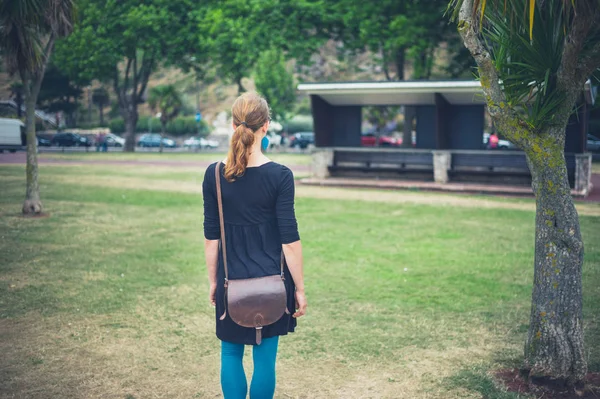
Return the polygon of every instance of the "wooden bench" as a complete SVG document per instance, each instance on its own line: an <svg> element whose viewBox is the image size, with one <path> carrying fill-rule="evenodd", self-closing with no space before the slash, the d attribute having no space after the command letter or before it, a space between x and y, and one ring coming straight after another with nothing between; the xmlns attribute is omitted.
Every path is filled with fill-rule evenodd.
<svg viewBox="0 0 600 399"><path fill-rule="evenodd" d="M427 151L419 152L410 152L398 150L380 151L358 151L334 150L333 161L329 168L330 172L343 171L358 171L367 172L371 171L392 172L433 172L433 154Z"/></svg>
<svg viewBox="0 0 600 399"><path fill-rule="evenodd" d="M451 166L448 172L449 176L472 175L518 177L531 178L530 172L524 152L462 152L458 151L451 154ZM576 159L575 154L565 154L570 185L574 187L576 164Z"/></svg>

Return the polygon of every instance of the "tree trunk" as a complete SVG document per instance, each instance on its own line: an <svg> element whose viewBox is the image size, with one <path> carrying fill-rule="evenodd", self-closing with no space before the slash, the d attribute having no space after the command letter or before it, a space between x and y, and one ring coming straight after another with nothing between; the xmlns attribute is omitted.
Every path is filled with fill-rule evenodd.
<svg viewBox="0 0 600 399"><path fill-rule="evenodd" d="M238 77L236 80L236 81L238 88L238 95L240 95L246 91L243 85L242 84L242 77Z"/></svg>
<svg viewBox="0 0 600 399"><path fill-rule="evenodd" d="M526 152L533 179L533 187L536 197L536 222L534 280L529 330L525 346L525 369L530 372L530 377L544 377L561 380L569 384L583 380L587 371L584 349L584 343L582 319L582 268L584 252L578 217L571 195L564 155L564 143L559 142L552 146L536 147ZM564 128L562 134L555 132L545 137L564 137Z"/></svg>
<svg viewBox="0 0 600 399"><path fill-rule="evenodd" d="M400 48L396 50L395 59L395 64L397 73L396 80L404 80L405 78L404 72L405 56L405 50L404 48Z"/></svg>
<svg viewBox="0 0 600 399"><path fill-rule="evenodd" d="M92 97L91 88L88 87L87 91L88 97L87 95L88 109L88 119L87 123L91 125L92 121Z"/></svg>
<svg viewBox="0 0 600 399"><path fill-rule="evenodd" d="M166 131L166 122L161 121L161 137L160 141L159 152L162 153L163 151L164 144L163 141Z"/></svg>
<svg viewBox="0 0 600 399"><path fill-rule="evenodd" d="M413 121L416 116L416 107L412 106L404 106L404 121L403 136L402 147L408 148L412 146L412 129Z"/></svg>
<svg viewBox="0 0 600 399"><path fill-rule="evenodd" d="M16 97L15 102L17 106L17 116L20 120L22 116L23 97L21 93L18 93Z"/></svg>
<svg viewBox="0 0 600 399"><path fill-rule="evenodd" d="M135 152L135 141L137 121L138 117L137 112L137 108L138 107L134 106L129 107L134 109L124 113L125 124L126 132L125 131L126 140L124 148L125 152Z"/></svg>
<svg viewBox="0 0 600 399"><path fill-rule="evenodd" d="M100 121L100 125L103 126L104 126L103 106L103 105L104 104L99 104L98 108L99 108Z"/></svg>
<svg viewBox="0 0 600 399"><path fill-rule="evenodd" d="M40 193L38 179L37 143L35 127L35 115L36 95L28 78L23 83L26 93L25 95L26 117L27 162L26 167L26 195L22 210L23 214L28 215L40 214L42 211L42 204L40 198Z"/></svg>

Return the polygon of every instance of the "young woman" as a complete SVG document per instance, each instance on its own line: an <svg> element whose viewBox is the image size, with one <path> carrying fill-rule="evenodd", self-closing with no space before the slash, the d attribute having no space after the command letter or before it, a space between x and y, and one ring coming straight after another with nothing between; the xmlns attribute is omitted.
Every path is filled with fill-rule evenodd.
<svg viewBox="0 0 600 399"><path fill-rule="evenodd" d="M275 367L279 336L295 331L297 318L305 314L307 306L304 290L302 252L294 210L294 179L291 170L270 160L260 151L269 145L263 145L270 121L268 103L255 93L246 93L236 99L232 108L233 126L234 130L227 159L220 165L220 172L228 271L230 280L253 278L279 274L281 250L285 256L284 280L287 294L287 308L297 310L292 314L285 314L276 322L262 328L262 344L256 345L256 330L237 325L227 314L222 321L220 316L225 313L224 285L225 277L222 255L219 248L220 230L215 173L218 163L210 165L206 170L203 183L205 251L210 288L209 300L216 309L216 334L221 341L221 385L225 399L242 399L247 397L248 387L242 363L245 345L253 345L254 371L250 387L250 399L272 398L275 390Z"/></svg>

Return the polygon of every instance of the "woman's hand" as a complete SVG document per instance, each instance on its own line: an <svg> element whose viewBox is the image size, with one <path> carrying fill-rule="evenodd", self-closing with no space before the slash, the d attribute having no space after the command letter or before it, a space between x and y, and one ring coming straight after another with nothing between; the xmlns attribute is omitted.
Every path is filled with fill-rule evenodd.
<svg viewBox="0 0 600 399"><path fill-rule="evenodd" d="M295 294L296 304L296 311L293 315L294 318L298 318L306 314L307 306L307 302L304 291L300 291L296 290Z"/></svg>
<svg viewBox="0 0 600 399"><path fill-rule="evenodd" d="M209 300L212 306L216 306L216 294L217 286L216 284L212 284L210 285L209 294Z"/></svg>

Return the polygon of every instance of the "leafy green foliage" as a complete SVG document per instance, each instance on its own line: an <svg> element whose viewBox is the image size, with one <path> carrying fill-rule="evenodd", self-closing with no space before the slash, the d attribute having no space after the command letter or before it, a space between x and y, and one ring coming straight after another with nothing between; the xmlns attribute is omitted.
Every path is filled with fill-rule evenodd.
<svg viewBox="0 0 600 399"><path fill-rule="evenodd" d="M287 69L285 60L283 55L279 50L272 49L263 54L257 64L254 77L255 84L258 92L265 97L270 107L272 115L276 120L286 120L293 107L296 100L294 77Z"/></svg>
<svg viewBox="0 0 600 399"><path fill-rule="evenodd" d="M563 11L558 2L554 2L546 7L546 15L538 20L532 28L533 42L529 39L529 16L525 13L516 13L508 19L503 11L490 7L484 27L484 35L492 45L491 52L499 77L502 81L508 105L517 105L524 118L532 128L539 128L547 124L553 124L553 119L561 105L565 93L557 90L556 81L562 58L563 45L565 38ZM528 0L513 0L516 7L525 7Z"/></svg>
<svg viewBox="0 0 600 399"><path fill-rule="evenodd" d="M380 132L385 126L389 122L395 119L398 114L401 108L397 106L370 106L364 108L364 113L367 121L375 127L377 132Z"/></svg>
<svg viewBox="0 0 600 399"><path fill-rule="evenodd" d="M210 128L204 120L201 120L199 123L195 121L195 117L178 117L168 123L166 127L166 132L174 136L195 135L208 136L210 132Z"/></svg>
<svg viewBox="0 0 600 399"><path fill-rule="evenodd" d="M181 111L183 104L178 90L172 85L165 85L161 86L158 86L151 89L149 94L148 103L151 109L156 112L156 111L160 112L160 120L164 130L165 130L167 123L177 116Z"/></svg>
<svg viewBox="0 0 600 399"><path fill-rule="evenodd" d="M312 116L308 115L296 115L296 116L287 121L284 125L284 130L291 134L298 132L305 132L313 130L313 120Z"/></svg>
<svg viewBox="0 0 600 399"><path fill-rule="evenodd" d="M67 114L67 120L72 119L72 114L77 108L76 104L83 92L81 88L76 82L72 80L54 64L50 64L46 70L38 98L38 103L40 107L48 112L54 113L62 111Z"/></svg>
<svg viewBox="0 0 600 399"><path fill-rule="evenodd" d="M194 117L177 117L167 123L166 128L166 133L173 136L182 136L199 134L206 137L210 132L210 128L203 119L199 124L196 122ZM160 123L158 119L144 116L139 118L136 125L136 133L146 133L150 131L155 132L159 131L160 127ZM115 118L110 121L109 126L112 133L123 134L126 130L125 122L123 118Z"/></svg>
<svg viewBox="0 0 600 399"><path fill-rule="evenodd" d="M444 20L443 12L447 4L447 0L419 1L403 1L387 0L376 2L357 2L350 0L338 0L331 3L331 13L336 17L335 21L337 37L343 41L347 49L358 51L369 50L377 54L381 54L381 62L388 79L405 80L404 69L408 61L412 62L414 70L412 78L420 79L430 77L433 59L433 51L442 40L446 40L456 34ZM390 64L395 67L395 77L389 69Z"/></svg>
<svg viewBox="0 0 600 399"><path fill-rule="evenodd" d="M119 109L129 129L125 150L134 150L133 130L138 118L137 105L144 101L149 77L159 64L175 65L188 69L201 64L205 53L201 45L195 23L197 14L203 12L193 0L170 1L166 0L152 0L141 3L135 0L82 0L82 12L81 21L72 35L58 46L57 56L61 63L74 74L80 77L110 82L118 100Z"/></svg>
<svg viewBox="0 0 600 399"><path fill-rule="evenodd" d="M486 47L490 54L507 101L502 107L506 106L515 111L531 130L539 130L557 123L557 118L562 116L558 111L563 107L566 99L566 89L559 87L558 80L564 61L566 43L573 40L582 42L579 53L570 55L575 64L590 57L594 45L600 41L600 25L592 23L589 29L574 31L575 16L579 15L579 19L588 15L593 15L599 4L597 0L575 2L558 0L551 0L542 2L533 0L507 0L503 2L473 2L472 13L481 24L481 32ZM453 0L449 6L454 19L458 19L458 11L465 0Z"/></svg>
<svg viewBox="0 0 600 399"><path fill-rule="evenodd" d="M198 28L202 45L207 46L210 54L210 64L216 68L219 76L227 81L237 84L240 92L245 90L242 84L242 78L250 76L255 65L265 56L264 52L272 48L280 49L287 57L306 62L328 36L325 35L327 12L324 4L318 0L264 0L258 1L232 0L218 1L209 2L208 8L198 13Z"/></svg>
<svg viewBox="0 0 600 399"><path fill-rule="evenodd" d="M18 1L8 0L0 0L0 46L3 51L3 57L11 74L17 72L22 76L27 73L38 73L45 64L51 53L55 38L69 35L76 12L76 5L74 0L22 0Z"/></svg>
<svg viewBox="0 0 600 399"><path fill-rule="evenodd" d="M192 53L198 57L197 35L193 33L193 24L191 19L197 7L195 3L188 1L171 2L164 0L156 0L141 2L133 0L82 0L81 20L71 36L57 45L57 59L76 73L89 79L115 80L116 69L124 66L122 63L128 60L138 63L138 81L145 74L150 74L160 62L176 64L179 57ZM137 76L129 76L130 80Z"/></svg>

